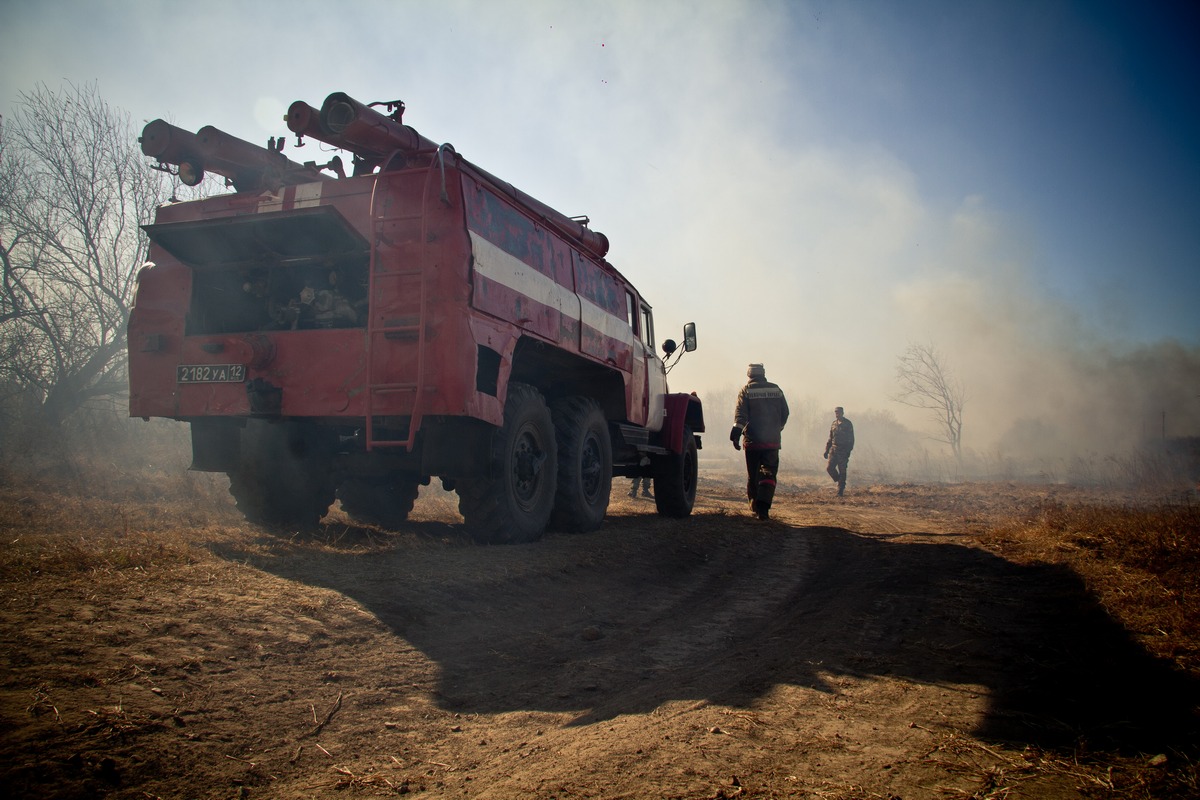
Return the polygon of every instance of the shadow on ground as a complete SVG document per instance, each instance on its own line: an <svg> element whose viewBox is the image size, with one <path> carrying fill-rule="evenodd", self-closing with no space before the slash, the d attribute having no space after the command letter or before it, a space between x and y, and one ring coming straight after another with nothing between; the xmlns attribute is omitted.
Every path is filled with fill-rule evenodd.
<svg viewBox="0 0 1200 800"><path fill-rule="evenodd" d="M541 711L573 713L577 725L651 711L670 700L702 700L746 708L776 684L789 684L829 691L831 675L882 676L929 684L979 686L990 699L990 709L974 733L983 738L1049 747L1080 746L1152 753L1195 738L1196 686L1165 664L1151 658L1102 610L1075 574L1062 566L1019 565L978 549L931 539L921 543L860 534L837 528L760 524L719 514L697 514L685 523L656 518L610 518L599 532L583 536L553 535L536 544L507 547L470 547L443 525L415 524L416 543L394 548L290 548L270 556L222 553L291 580L328 588L352 598L440 665L439 704L463 714Z"/></svg>

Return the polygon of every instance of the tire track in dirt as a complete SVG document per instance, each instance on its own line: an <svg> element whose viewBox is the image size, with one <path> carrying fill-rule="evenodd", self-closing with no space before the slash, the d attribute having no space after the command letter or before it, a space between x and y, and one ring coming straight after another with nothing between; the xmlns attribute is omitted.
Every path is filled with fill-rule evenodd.
<svg viewBox="0 0 1200 800"><path fill-rule="evenodd" d="M670 635L643 652L656 671L668 672L704 662L742 638L755 635L758 630L769 623L796 594L812 571L811 545L808 540L778 526L765 528L758 523L746 521L745 538L725 540L710 546L702 568L688 574L685 585L661 585L645 590L635 598L637 616L644 624L671 631Z"/></svg>

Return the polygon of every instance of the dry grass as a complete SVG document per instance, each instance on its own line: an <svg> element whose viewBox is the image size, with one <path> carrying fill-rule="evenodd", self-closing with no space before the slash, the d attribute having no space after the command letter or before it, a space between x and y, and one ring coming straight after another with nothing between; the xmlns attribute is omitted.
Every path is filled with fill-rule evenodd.
<svg viewBox="0 0 1200 800"><path fill-rule="evenodd" d="M979 541L1011 560L1065 565L1078 575L1101 606L1151 654L1170 661L1193 678L1200 678L1200 510L1188 494L1179 500L1157 500L1127 496L1118 498L1083 493L1068 500L1045 498L1031 506L1010 505L1008 515L989 507ZM1024 783L1035 797L1037 781L1048 775L1074 776L1091 797L1143 799L1200 797L1200 741L1182 742L1169 753L1127 757L1101 752L1052 753L1028 750L1022 763L999 763L994 792L982 791L976 797L1004 797Z"/></svg>
<svg viewBox="0 0 1200 800"><path fill-rule="evenodd" d="M188 564L210 557L202 543L221 537L221 531L241 525L224 494L209 477L188 473L164 475L147 472L117 471L73 462L32 475L0 474L0 580L10 582L54 575L73 578L135 572L151 575L173 565Z"/></svg>
<svg viewBox="0 0 1200 800"><path fill-rule="evenodd" d="M1173 660L1179 667L1200 677L1200 508L1190 503L1110 506L1105 504L1045 502L1024 521L1013 520L995 529L994 539L1014 545L1023 558L1070 565L1112 616L1120 621L1155 655Z"/></svg>
<svg viewBox="0 0 1200 800"><path fill-rule="evenodd" d="M396 535L357 525L336 508L318 531L297 539L264 536L240 520L227 494L223 477L149 468L118 470L75 464L29 476L0 475L0 582L12 584L47 579L69 582L102 577L143 582L201 562L226 563L212 552L213 545L228 544L227 552L281 552L294 547L332 551L419 548L435 537L451 547L471 547L451 524L458 520L454 496L435 487L423 487L410 531ZM957 487L898 485L865 488L853 498L853 511L885 506L952 519L954 525L978 531L979 541L1010 559L1065 564L1081 576L1097 599L1154 654L1170 659L1193 675L1200 676L1200 508L1184 503L1054 499L1038 489L963 485ZM976 797L1020 796L1021 786L1033 793L1040 777L1068 776L1097 797L1200 797L1200 774L1194 750L1172 753L1167 767L1094 755L1080 763L1068 754L1028 751L1020 760L1009 755L995 757ZM117 705L90 708L89 730L108 738L160 724ZM394 791L407 784L395 777L337 767L321 788ZM704 517L718 520L745 510L729 505L729 486L738 487L739 474L717 483L701 482ZM930 757L947 761L947 769L977 768L980 743L946 739ZM610 513L615 517L653 516L654 501L627 498L627 483L617 482ZM781 496L795 503L818 503L829 494L826 483L794 484L781 488ZM32 717L58 718L59 710L48 691L37 690L26 709ZM695 519L656 527L668 538L686 539ZM497 560L520 554L497 551Z"/></svg>

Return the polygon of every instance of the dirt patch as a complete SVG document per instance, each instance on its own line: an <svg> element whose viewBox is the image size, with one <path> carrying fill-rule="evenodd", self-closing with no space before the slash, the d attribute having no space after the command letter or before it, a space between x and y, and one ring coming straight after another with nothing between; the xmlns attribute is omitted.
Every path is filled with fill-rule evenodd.
<svg viewBox="0 0 1200 800"><path fill-rule="evenodd" d="M97 498L4 490L0 714L5 784L27 798L308 798L405 794L466 798L979 797L1187 797L1196 791L1195 671L1146 645L1145 632L1117 619L1084 572L1014 534L1048 502L1104 502L1067 487L992 486L873 486L836 502L825 487L783 486L769 524L748 517L734 477L704 481L696 514L684 522L657 518L651 501L615 492L610 517L594 535L550 535L534 545L479 548L462 538L452 496L424 489L409 527L395 535L354 525L337 510L315 535L271 534L238 521L225 497L192 486L190 500Z"/></svg>

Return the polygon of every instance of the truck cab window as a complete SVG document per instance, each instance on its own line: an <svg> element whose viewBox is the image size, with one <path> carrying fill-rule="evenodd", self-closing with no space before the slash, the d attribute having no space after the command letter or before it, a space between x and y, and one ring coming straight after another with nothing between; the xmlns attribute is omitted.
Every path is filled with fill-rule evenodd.
<svg viewBox="0 0 1200 800"><path fill-rule="evenodd" d="M641 323L642 321L640 336L647 347L653 354L654 350L654 344L652 314L649 306L642 305L641 310Z"/></svg>

